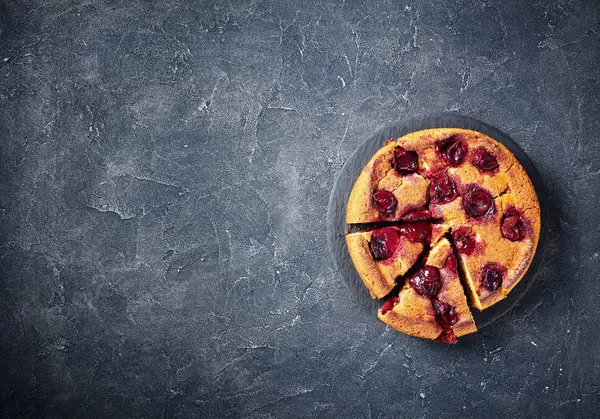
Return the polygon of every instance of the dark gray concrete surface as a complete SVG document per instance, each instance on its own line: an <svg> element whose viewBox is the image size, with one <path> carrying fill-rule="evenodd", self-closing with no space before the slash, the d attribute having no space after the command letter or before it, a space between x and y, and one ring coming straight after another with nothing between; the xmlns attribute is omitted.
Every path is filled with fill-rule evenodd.
<svg viewBox="0 0 600 419"><path fill-rule="evenodd" d="M593 1L562 2L382 1L265 2L2 1L0 9L0 417L182 418L407 417L597 417L600 401L599 245L600 151L600 3ZM452 347L397 334L364 311L333 268L326 244L325 215L333 180L351 151L389 121L445 111L476 117L508 133L528 154L546 181L552 215L550 242L538 280L516 309L490 327Z"/></svg>

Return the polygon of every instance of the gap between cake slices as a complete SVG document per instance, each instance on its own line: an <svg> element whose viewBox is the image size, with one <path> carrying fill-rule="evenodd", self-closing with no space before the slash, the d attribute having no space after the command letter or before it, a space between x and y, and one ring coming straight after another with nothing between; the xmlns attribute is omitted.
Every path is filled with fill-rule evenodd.
<svg viewBox="0 0 600 419"><path fill-rule="evenodd" d="M378 316L383 322L396 329L410 335L432 339L447 343L456 343L458 337L475 332L477 329L468 305L466 297L458 276L456 260L448 240L444 236L405 276L405 281L397 295L390 296L378 312Z"/></svg>
<svg viewBox="0 0 600 419"><path fill-rule="evenodd" d="M439 235L439 227L434 227L428 222L416 222L399 225L390 225L379 228L346 234L347 247L354 265L368 290L373 298L382 298L389 294L396 284L398 278L405 274L416 262L420 256L429 245L433 234Z"/></svg>

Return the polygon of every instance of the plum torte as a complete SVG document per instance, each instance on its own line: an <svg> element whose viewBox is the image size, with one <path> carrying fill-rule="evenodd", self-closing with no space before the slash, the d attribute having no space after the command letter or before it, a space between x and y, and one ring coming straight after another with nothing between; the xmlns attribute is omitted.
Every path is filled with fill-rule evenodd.
<svg viewBox="0 0 600 419"><path fill-rule="evenodd" d="M453 128L441 128L414 132L395 140L388 141L376 152L355 182L348 201L346 222L349 226L346 239L351 258L361 278L373 297L386 300L379 312L379 318L388 325L408 334L453 343L458 337L476 330L465 296L464 286L472 306L484 310L507 296L525 274L534 256L540 233L540 206L533 186L527 174L511 152L502 144L479 132Z"/></svg>

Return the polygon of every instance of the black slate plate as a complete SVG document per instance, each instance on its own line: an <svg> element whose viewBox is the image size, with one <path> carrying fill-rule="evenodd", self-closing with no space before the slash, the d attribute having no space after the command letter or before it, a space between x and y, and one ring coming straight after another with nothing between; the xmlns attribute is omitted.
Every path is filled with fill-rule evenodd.
<svg viewBox="0 0 600 419"><path fill-rule="evenodd" d="M375 315L382 302L378 300L373 300L352 264L347 248L344 235L346 208L346 204L353 185L359 175L372 156L388 139L400 137L408 133L430 128L460 128L469 129L483 133L502 143L513 153L529 175L534 186L540 202L542 218L540 238L535 256L525 276L506 298L482 312L476 309L471 309L478 329L486 327L507 313L521 300L533 283L542 260L547 241L548 211L547 197L539 174L523 150L509 137L495 128L475 119L455 114L440 114L416 118L402 122L397 122L386 126L361 145L347 160L334 184L330 197L327 216L328 245L336 268L341 274L354 295L369 312Z"/></svg>

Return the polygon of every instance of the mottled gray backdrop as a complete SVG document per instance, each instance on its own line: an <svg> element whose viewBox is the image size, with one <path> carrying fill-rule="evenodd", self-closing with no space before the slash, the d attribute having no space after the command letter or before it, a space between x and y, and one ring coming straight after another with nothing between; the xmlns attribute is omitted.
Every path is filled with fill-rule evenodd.
<svg viewBox="0 0 600 419"><path fill-rule="evenodd" d="M275 1L7 1L0 1L0 417L206 417L292 418L297 417L594 417L600 408L599 236L600 160L600 2L590 0L550 2L492 1L325 1L286 3ZM397 334L365 312L332 266L326 244L325 210L334 179L352 150L389 121L445 111L476 117L508 133L527 152L545 179L552 210L550 246L537 282L515 310L489 328L450 347Z"/></svg>

